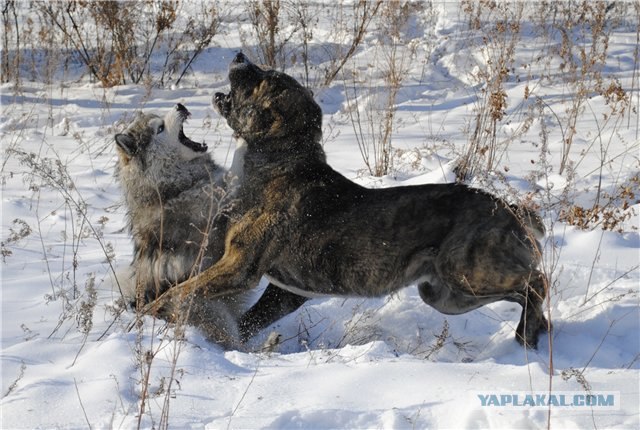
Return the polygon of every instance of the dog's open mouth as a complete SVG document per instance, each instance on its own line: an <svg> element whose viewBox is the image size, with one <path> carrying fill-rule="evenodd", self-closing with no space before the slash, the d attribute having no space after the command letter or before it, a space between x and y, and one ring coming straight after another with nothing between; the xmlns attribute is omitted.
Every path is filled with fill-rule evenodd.
<svg viewBox="0 0 640 430"><path fill-rule="evenodd" d="M178 136L180 143L187 147L195 152L203 152L207 151L208 147L206 144L193 141L185 135L183 128L183 123L189 118L191 114L184 105L178 103L175 108L182 123L181 124L179 134Z"/></svg>

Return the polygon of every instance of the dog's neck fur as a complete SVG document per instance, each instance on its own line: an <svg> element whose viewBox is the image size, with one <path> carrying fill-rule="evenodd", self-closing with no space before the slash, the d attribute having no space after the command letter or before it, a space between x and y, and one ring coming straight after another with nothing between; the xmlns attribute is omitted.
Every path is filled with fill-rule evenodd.
<svg viewBox="0 0 640 430"><path fill-rule="evenodd" d="M186 163L187 168L179 168L168 160L169 165L165 164L156 167L151 175L142 176L143 180L138 177L134 180L130 180L128 175L123 175L120 171L121 180L127 182L128 193L126 193L126 198L135 200L136 204L129 203L129 207L152 207L161 204L171 197L175 198L185 190L189 190L198 183L206 184L210 183L222 186L221 177L224 171L207 157L199 157ZM175 171L175 174L167 174L168 169Z"/></svg>
<svg viewBox="0 0 640 430"><path fill-rule="evenodd" d="M304 171L303 176L286 179L295 183L301 178L309 179L315 176L318 170L322 171L326 159L324 151L320 144L304 138L294 140L288 139L282 139L275 145L272 137L267 143L260 140L247 141L247 148L244 158L244 165L243 178L239 191L242 196L243 205L250 207L253 203L269 185L273 181L282 176L290 176L296 172Z"/></svg>
<svg viewBox="0 0 640 430"><path fill-rule="evenodd" d="M280 172L272 170L274 165L286 167L281 170L286 170L293 165L308 165L326 162L326 155L320 143L316 140L308 136L301 136L294 140L290 138L275 139L271 138L247 140L247 151L244 157L244 174L257 176L266 178L269 177L278 176Z"/></svg>

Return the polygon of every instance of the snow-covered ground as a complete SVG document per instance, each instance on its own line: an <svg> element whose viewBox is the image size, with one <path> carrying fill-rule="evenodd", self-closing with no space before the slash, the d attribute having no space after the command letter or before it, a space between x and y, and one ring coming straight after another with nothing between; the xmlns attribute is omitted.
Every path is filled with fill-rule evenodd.
<svg viewBox="0 0 640 430"><path fill-rule="evenodd" d="M226 351L206 341L198 331L189 327L182 341L163 322L146 317L142 326L129 331L135 313L121 308L118 284L124 282L133 251L126 229L120 189L113 176L116 156L113 137L139 109L162 112L181 101L193 114L185 129L187 136L208 143L215 161L229 167L234 145L230 130L209 105L214 92L227 89L226 66L235 52L243 47L235 20L223 21L223 31L193 64L193 70L177 87L153 88L133 84L104 88L82 76L49 85L24 79L19 86L2 84L2 233L1 428L120 428L168 426L172 428L614 428L640 428L640 235L640 174L638 110L638 9L628 5L628 19L612 23L602 81L619 83L629 102L624 112L612 113L612 103L590 89L579 108L568 167L560 174L561 149L570 127L570 111L580 87L559 69L561 61L546 52L549 43L560 46L562 37L537 34L535 21L523 21L505 87L507 109L496 130L497 140L508 143L496 159L494 172L478 172L471 183L506 195L531 200L540 207L549 233L545 240L544 268L551 280L548 311L555 328L551 336L542 336L538 350L524 349L513 340L521 309L513 303L496 303L460 316L445 316L423 304L414 286L379 299L335 298L312 300L250 341L247 351ZM348 177L366 186L379 187L451 181L453 166L468 145L484 88L478 79L496 51L481 49L457 4L436 2L435 8L416 13L407 32L413 49L396 100L392 174L377 178L367 174L348 111L355 81L346 76L357 75L361 104L385 85L381 47L372 31L338 80L312 89L324 112L325 147L329 163ZM598 198L618 223L612 231L594 225L582 230L559 216L573 205L591 209ZM326 22L315 31L311 52L322 62L323 47L333 40ZM604 399L606 404L568 407L554 404L564 392L568 403L587 394ZM282 343L274 353L256 352L273 330L281 334ZM523 400L527 394L546 395L550 406L534 408ZM381 121L381 113L370 110L361 120ZM286 70L300 79L304 73L299 63ZM508 405L518 393L520 406Z"/></svg>

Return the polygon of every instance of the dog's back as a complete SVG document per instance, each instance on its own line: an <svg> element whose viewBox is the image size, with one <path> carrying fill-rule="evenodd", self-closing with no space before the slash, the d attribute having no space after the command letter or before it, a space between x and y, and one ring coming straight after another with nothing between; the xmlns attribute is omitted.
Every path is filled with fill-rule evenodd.
<svg viewBox="0 0 640 430"><path fill-rule="evenodd" d="M254 282L266 273L276 285L299 293L375 296L392 292L409 285L417 285L422 299L444 314L460 314L499 300L516 301L524 308L515 336L522 343L535 347L539 332L548 328L542 307L547 287L546 277L538 268L542 256L538 240L544 229L540 219L484 192L456 184L439 184L381 189L366 189L349 181L326 164L321 144L322 112L310 92L291 77L281 72L261 69L240 53L232 61L229 71L231 93L215 95L214 103L236 134L247 141L248 149L245 159L245 178L241 193L244 203L242 215L227 232L225 257L199 279L184 285L188 289L206 287L221 294L242 289L249 279Z"/></svg>

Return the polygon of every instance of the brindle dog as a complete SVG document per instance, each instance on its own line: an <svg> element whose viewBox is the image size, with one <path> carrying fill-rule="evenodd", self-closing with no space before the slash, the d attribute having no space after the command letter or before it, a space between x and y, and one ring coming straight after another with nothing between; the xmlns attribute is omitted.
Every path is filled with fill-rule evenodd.
<svg viewBox="0 0 640 430"><path fill-rule="evenodd" d="M461 314L493 302L505 300L519 303L523 309L515 337L520 343L536 348L539 333L550 326L542 313L547 283L543 273L537 269L541 259L540 239L545 233L539 217L480 190L461 184L437 184L370 189L357 185L334 170L326 162L321 143L322 113L311 92L283 72L259 69L240 52L231 63L229 72L230 94L216 93L214 104L238 137L248 143L236 217L226 235L224 255L217 263L197 277L182 284L181 288L187 291L204 288L214 297L255 287L263 275L280 288L309 297L328 295L373 297L388 294L410 285L417 285L422 300L444 314ZM257 329L278 315L256 315L250 310L243 323Z"/></svg>

